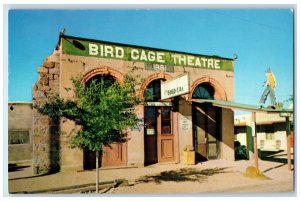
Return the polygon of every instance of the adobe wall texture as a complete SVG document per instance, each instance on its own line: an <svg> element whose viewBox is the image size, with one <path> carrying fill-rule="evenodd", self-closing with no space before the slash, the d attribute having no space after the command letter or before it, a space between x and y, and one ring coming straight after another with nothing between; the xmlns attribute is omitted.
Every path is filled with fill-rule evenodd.
<svg viewBox="0 0 300 201"><path fill-rule="evenodd" d="M174 73L168 72L165 73L154 71L145 70L145 62L136 62L101 58L77 56L61 54L61 75L60 96L63 98L72 98L74 95L73 90L64 90L68 88L74 89L71 78L80 75L84 76L90 74L90 72L108 73L112 74L114 69L121 74L131 73L140 79L140 84L136 86L138 94L141 98L149 80L160 78L174 78L185 72L189 73L190 85L190 90L195 85L205 82L211 83L216 89L216 98L220 99L233 101L234 88L233 83L233 72L211 70L195 68L183 68L183 66L174 66ZM182 161L184 146L193 144L192 109L190 100L192 92L186 95L181 96L179 106L179 112L177 121L178 137L178 144L176 148L179 152L180 161ZM61 141L62 145L61 160L62 169L74 168L77 169L82 169L83 159L82 151L78 150L70 149L67 145L68 136L72 135L74 126L70 121L66 121L61 124L62 136L66 136ZM128 145L127 166L144 166L144 129L140 127L140 130L130 131ZM230 160L234 159L233 144L234 137L233 130L233 112L224 110L223 120L224 119L222 130L224 141L221 146L221 155ZM137 110L140 117L143 118L143 105L139 105ZM183 122L190 122L189 128L183 128L180 123Z"/></svg>
<svg viewBox="0 0 300 201"><path fill-rule="evenodd" d="M8 132L9 136L13 131L28 131L29 133L29 143L19 144L9 144L8 147L8 161L11 162L26 160L31 160L32 150L32 103L28 102L21 102L23 103L17 102L10 102L8 105Z"/></svg>

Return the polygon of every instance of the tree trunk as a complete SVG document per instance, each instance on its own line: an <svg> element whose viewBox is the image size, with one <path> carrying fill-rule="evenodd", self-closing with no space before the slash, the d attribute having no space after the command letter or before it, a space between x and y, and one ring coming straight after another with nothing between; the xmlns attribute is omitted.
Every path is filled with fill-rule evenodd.
<svg viewBox="0 0 300 201"><path fill-rule="evenodd" d="M99 152L97 149L96 154L96 194L100 193L99 192Z"/></svg>

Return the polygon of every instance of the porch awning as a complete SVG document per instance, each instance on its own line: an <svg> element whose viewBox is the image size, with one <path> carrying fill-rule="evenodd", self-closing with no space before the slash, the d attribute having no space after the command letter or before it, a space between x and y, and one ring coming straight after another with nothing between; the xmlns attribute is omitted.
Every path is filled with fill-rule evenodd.
<svg viewBox="0 0 300 201"><path fill-rule="evenodd" d="M293 110L291 109L275 109L267 107L262 107L258 105L253 105L238 103L230 101L217 100L205 99L192 99L192 102L199 103L206 103L210 104L214 106L225 108L240 110L251 112L255 112L272 113L293 113Z"/></svg>

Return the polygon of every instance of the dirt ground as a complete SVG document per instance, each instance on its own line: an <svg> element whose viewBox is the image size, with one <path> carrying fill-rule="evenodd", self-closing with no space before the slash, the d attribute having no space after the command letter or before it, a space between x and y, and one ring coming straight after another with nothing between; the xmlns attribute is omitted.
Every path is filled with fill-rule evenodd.
<svg viewBox="0 0 300 201"><path fill-rule="evenodd" d="M279 193L277 192L285 193L294 191L293 178L293 172L289 172L286 165L272 163L272 164L265 162L261 162L261 167L260 169L264 175L269 178L265 180L258 178L253 178L245 177L243 173L244 173L248 165L248 162L242 161L237 162L234 166L229 165L227 161L219 160L205 166L198 165L195 167L188 167L177 171L166 171L159 174L150 175L140 178L131 186L121 187L109 190L109 193L122 193L126 194L130 193L135 194L151 194L156 193L160 194L169 193L175 194L198 193L209 193L207 194L223 193Z"/></svg>
<svg viewBox="0 0 300 201"><path fill-rule="evenodd" d="M174 195L179 194L190 194L199 195L217 193L282 193L282 195L293 195L294 190L294 171L288 171L286 164L277 162L263 161L259 160L259 170L269 178L265 180L246 177L243 174L248 166L253 166L255 162L244 160L239 161L213 160L194 165L174 164L157 164L145 167L135 168L105 169L100 169L100 181L106 181L123 178L129 180L129 186L105 189L102 193L109 194L135 194L139 195L144 194L170 194ZM32 175L30 164L23 164L16 167L14 171L9 171L8 176L8 186L9 192L19 192L41 190L95 182L95 171L74 171L60 172L55 174L40 176L36 176Z"/></svg>

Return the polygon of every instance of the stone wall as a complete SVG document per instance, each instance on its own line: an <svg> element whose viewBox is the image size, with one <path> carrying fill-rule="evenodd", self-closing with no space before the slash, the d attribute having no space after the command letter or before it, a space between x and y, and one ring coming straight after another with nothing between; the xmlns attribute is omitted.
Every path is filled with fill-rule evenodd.
<svg viewBox="0 0 300 201"><path fill-rule="evenodd" d="M55 122L48 117L40 114L37 110L41 106L46 103L49 98L60 95L59 94L60 62L60 54L58 50L54 50L53 54L47 57L44 61L41 67L38 68L38 79L37 83L33 85L32 92L33 114L33 150L32 165L34 174L42 174L59 171L60 167L60 153L59 130L59 122Z"/></svg>

